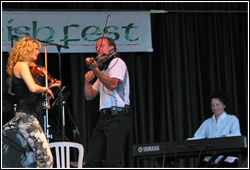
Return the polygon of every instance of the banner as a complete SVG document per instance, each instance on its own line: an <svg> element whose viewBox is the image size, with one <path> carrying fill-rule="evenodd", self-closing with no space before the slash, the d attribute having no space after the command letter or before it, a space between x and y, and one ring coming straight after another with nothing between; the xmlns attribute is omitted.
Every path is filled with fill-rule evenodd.
<svg viewBox="0 0 250 170"><path fill-rule="evenodd" d="M151 28L150 15L150 11L146 12L81 12L43 11L2 11L2 51L8 52L12 49L11 44L11 35L17 35L15 36L25 37L28 35L39 40L61 45L70 48L61 48L61 53L95 53L96 49L95 44L98 37L102 37L105 27L107 16L110 15L107 25L105 36L113 38L117 45L117 52L152 52ZM48 45L48 53L57 53L58 51L57 47L53 45ZM14 44L18 41L17 37L13 39ZM40 52L44 52L44 48L42 48Z"/></svg>

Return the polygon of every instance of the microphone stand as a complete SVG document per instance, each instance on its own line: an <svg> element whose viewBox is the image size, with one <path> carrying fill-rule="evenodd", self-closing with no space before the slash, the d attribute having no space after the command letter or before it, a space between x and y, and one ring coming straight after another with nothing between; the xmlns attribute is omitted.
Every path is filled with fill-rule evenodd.
<svg viewBox="0 0 250 170"><path fill-rule="evenodd" d="M49 129L51 126L49 124L48 115L48 111L50 107L49 108L48 101L48 100L45 96L45 102L44 100L43 106L45 110L44 121L44 132L47 138L48 143L49 141L49 140L53 138L52 134L49 134Z"/></svg>
<svg viewBox="0 0 250 170"><path fill-rule="evenodd" d="M83 143L82 139L80 135L80 133L77 126L76 125L76 124L72 116L68 106L66 102L65 105L68 112L69 117L70 115L71 120L73 123L73 125L75 129L73 131L74 141L76 141L76 133L78 135L81 143Z"/></svg>
<svg viewBox="0 0 250 170"><path fill-rule="evenodd" d="M59 93L60 99L60 103L59 105L61 109L62 117L62 141L64 141L65 137L65 108L64 110L65 101L63 101L62 91L61 89ZM61 51L61 46L57 46L58 53L59 63L59 73L60 79L62 82L61 67L61 54L60 49Z"/></svg>
<svg viewBox="0 0 250 170"><path fill-rule="evenodd" d="M78 135L81 142L81 143L83 142L81 138L80 133L73 118L69 108L67 102L66 102L68 97L70 94L71 93L66 91L65 93L65 88L66 90L67 86L63 86L61 89L57 99L56 99L52 105L53 106L55 106L57 102L59 106L59 104L58 100L61 100L62 98L62 102L61 102L63 105L63 113L65 113L65 108L70 118L71 122L72 122L75 129L74 128L72 132L73 132L74 141L76 141L75 138L76 140L76 135ZM68 139L65 135L65 139L68 140ZM64 121L65 123L64 119L65 120L63 116L63 123ZM64 95L63 94L61 98L61 96L62 92ZM59 133L63 134L62 131Z"/></svg>

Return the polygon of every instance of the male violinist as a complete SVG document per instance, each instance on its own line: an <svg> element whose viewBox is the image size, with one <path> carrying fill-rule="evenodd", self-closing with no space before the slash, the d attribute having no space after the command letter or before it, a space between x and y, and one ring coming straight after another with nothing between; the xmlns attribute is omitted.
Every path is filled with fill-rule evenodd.
<svg viewBox="0 0 250 170"><path fill-rule="evenodd" d="M84 91L86 100L92 100L100 93L100 103L99 107L100 115L99 119L93 133L90 143L87 155L86 162L86 167L123 167L122 161L124 150L125 142L132 125L130 115L128 110L130 102L129 97L129 74L125 62L117 56L116 49L116 45L113 39L108 37L100 37L96 43L96 47L98 58L101 56L111 56L101 65L99 65L95 58L86 58L86 63L89 67L90 71L85 74L85 82ZM96 76L98 78L93 85L90 83ZM103 70L99 69L103 67Z"/></svg>

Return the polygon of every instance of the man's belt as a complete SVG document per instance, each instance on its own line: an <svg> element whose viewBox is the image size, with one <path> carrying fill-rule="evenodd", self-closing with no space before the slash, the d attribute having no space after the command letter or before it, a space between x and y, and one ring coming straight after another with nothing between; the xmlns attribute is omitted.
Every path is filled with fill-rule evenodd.
<svg viewBox="0 0 250 170"><path fill-rule="evenodd" d="M99 111L103 114L110 114L111 112L111 108L106 108L108 109L102 109ZM126 110L122 107L118 107L116 108L118 112L122 112Z"/></svg>

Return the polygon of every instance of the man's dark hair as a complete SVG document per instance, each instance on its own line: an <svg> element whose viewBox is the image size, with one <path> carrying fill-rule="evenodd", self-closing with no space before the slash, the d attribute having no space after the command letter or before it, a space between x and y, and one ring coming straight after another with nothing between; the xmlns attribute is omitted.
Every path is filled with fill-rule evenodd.
<svg viewBox="0 0 250 170"><path fill-rule="evenodd" d="M113 38L107 37L100 37L98 38L97 42L98 40L104 38L102 39L107 39L109 42L109 46L114 46L114 52L116 52L116 44Z"/></svg>

